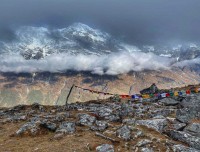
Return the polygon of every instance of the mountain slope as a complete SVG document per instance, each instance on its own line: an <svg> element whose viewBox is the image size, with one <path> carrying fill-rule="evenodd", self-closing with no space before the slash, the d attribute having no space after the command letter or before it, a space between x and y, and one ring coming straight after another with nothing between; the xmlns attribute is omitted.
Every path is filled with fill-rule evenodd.
<svg viewBox="0 0 200 152"><path fill-rule="evenodd" d="M154 83L161 89L168 89L176 87L182 87L186 85L196 84L200 84L200 76L196 72L185 69L184 71L178 69L173 70L155 71L136 72L114 76L106 76L93 75L89 73L84 73L68 72L67 74L39 73L35 75L25 74L18 74L18 75L11 73L4 74L6 73L1 74L0 81L1 81L0 86L1 93L0 96L0 106L13 106L19 104L31 104L37 102L48 105L61 105L65 104L66 98L70 88L71 88L72 84L75 84L81 87L86 88L92 89L94 90L119 94L130 94L139 93L139 91L149 86ZM75 102L77 101L82 102L90 100L100 99L104 99L110 97L99 94L94 94L90 92L79 89L73 89L72 94L70 97L69 102ZM130 87L132 89L130 92Z"/></svg>

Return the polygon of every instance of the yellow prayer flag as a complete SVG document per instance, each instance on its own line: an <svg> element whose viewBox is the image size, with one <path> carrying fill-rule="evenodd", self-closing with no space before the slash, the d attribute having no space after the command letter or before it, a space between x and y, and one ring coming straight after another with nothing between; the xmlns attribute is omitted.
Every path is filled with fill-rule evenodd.
<svg viewBox="0 0 200 152"><path fill-rule="evenodd" d="M145 95L142 95L142 98L146 99L151 97L147 94L143 94Z"/></svg>
<svg viewBox="0 0 200 152"><path fill-rule="evenodd" d="M178 96L179 95L178 91L175 91L174 94L174 96Z"/></svg>

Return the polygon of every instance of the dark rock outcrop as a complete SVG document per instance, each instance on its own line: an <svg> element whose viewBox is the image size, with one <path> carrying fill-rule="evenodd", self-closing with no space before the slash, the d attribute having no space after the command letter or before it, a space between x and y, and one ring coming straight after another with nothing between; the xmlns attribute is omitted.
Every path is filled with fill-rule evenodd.
<svg viewBox="0 0 200 152"><path fill-rule="evenodd" d="M116 131L117 136L122 139L126 141L130 140L131 136L131 131L128 127L128 126L125 125L123 126Z"/></svg>
<svg viewBox="0 0 200 152"><path fill-rule="evenodd" d="M155 129L156 131L161 132L162 132L167 125L167 120L165 119L153 119L151 120L138 120L136 121L136 125L143 125L149 128Z"/></svg>
<svg viewBox="0 0 200 152"><path fill-rule="evenodd" d="M169 136L173 138L174 139L181 141L187 144L192 147L197 149L200 150L200 138L195 136L193 136L185 132L180 131L176 131L172 130L169 132Z"/></svg>

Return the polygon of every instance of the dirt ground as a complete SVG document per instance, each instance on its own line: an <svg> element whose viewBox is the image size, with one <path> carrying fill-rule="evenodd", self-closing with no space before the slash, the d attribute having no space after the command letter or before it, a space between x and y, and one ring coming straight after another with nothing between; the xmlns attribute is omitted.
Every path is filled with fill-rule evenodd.
<svg viewBox="0 0 200 152"><path fill-rule="evenodd" d="M124 152L134 151L130 149L132 145L133 146L141 139L134 140L130 142L120 141L120 143L114 143L110 141L97 136L96 136L94 132L92 132L86 128L82 129L78 128L77 130L78 130L76 134L68 135L67 135L60 139L57 139L53 138L55 134L50 132L47 132L47 133L43 135L39 135L35 137L28 136L22 137L15 137L11 136L20 128L20 126L24 124L24 122L19 122L21 123L11 123L1 124L0 127L0 152L47 152L51 151L60 152L87 152L96 151L96 147L102 144L110 144L114 145L115 149L115 151ZM152 147L156 152L159 149L163 151L166 151L166 147L165 149L164 143L167 139L167 137L151 129L140 126L140 129L146 132L146 136L157 138L161 139L160 143L155 142Z"/></svg>
<svg viewBox="0 0 200 152"><path fill-rule="evenodd" d="M34 137L29 137L31 136L25 137L12 137L12 135L23 123L14 124L8 123L10 124L4 124L0 126L0 151L3 152L30 152L34 151L41 152L47 152L51 151L60 152L80 152L95 151L96 146L107 143L113 144L108 141L100 138L94 135L95 134L89 131L79 132L77 134L69 135L64 136L62 139L58 140L52 139L54 135L53 133L49 132L47 134Z"/></svg>

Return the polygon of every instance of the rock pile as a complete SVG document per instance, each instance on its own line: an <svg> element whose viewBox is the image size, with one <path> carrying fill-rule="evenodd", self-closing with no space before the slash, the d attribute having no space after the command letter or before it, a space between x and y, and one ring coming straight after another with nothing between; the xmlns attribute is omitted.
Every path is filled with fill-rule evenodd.
<svg viewBox="0 0 200 152"><path fill-rule="evenodd" d="M109 142L102 145L97 145L95 150L99 152L111 152L119 150L123 147L128 151L143 151L147 152L160 151L172 151L177 152L181 151L190 152L195 152L200 151L200 94L189 96L182 99L169 98L157 100L151 99L152 100L134 101L125 101L117 102L110 100L99 102L74 103L63 106L45 106L37 104L30 105L32 106L19 105L12 108L4 108L0 109L0 124L24 122L24 124L14 133L13 138L16 136L23 138L27 136L36 136L49 133L50 132L54 133L54 140L58 137L64 138L65 136L78 134L80 130L83 131L88 131L92 132L100 138L106 139Z"/></svg>

